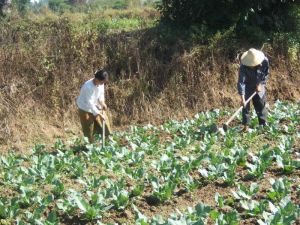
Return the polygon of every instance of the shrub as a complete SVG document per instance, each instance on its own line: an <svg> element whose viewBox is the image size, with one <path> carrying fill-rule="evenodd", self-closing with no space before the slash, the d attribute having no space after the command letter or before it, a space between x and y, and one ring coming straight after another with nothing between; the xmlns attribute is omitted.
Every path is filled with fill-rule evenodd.
<svg viewBox="0 0 300 225"><path fill-rule="evenodd" d="M57 12L62 13L70 10L71 9L71 5L69 5L67 1L63 0L49 0L49 8L54 11Z"/></svg>

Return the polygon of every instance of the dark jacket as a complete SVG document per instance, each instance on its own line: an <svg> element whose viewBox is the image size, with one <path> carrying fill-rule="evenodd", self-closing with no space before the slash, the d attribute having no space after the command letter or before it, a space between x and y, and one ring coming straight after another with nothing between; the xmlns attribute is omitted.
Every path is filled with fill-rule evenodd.
<svg viewBox="0 0 300 225"><path fill-rule="evenodd" d="M253 69L244 65L241 65L239 71L239 77L237 85L239 95L244 95L248 96L252 95L256 90L256 86L259 84L262 84L262 91L258 94L262 97L265 93L265 88L266 82L268 78L269 72L269 62L268 58L265 57L265 58L261 64L257 69Z"/></svg>

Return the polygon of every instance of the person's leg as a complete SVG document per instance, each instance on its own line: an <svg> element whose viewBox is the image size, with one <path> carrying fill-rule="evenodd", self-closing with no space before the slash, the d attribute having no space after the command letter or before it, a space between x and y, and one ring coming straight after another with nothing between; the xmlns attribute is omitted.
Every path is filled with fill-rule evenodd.
<svg viewBox="0 0 300 225"><path fill-rule="evenodd" d="M98 118L94 120L94 130L93 135L102 135L102 121L101 117L96 117Z"/></svg>
<svg viewBox="0 0 300 225"><path fill-rule="evenodd" d="M253 99L253 103L258 119L259 125L266 125L267 117L266 99L266 95L264 95L261 97L258 95L256 95Z"/></svg>
<svg viewBox="0 0 300 225"><path fill-rule="evenodd" d="M111 125L110 124L110 120L108 114L108 112L106 111L103 112L105 119L105 135L108 136L112 133Z"/></svg>
<svg viewBox="0 0 300 225"><path fill-rule="evenodd" d="M90 143L92 143L94 141L93 138L94 122L94 118L92 114L84 111L80 109L79 110L79 115L82 128L82 129L84 136L88 138Z"/></svg>
<svg viewBox="0 0 300 225"><path fill-rule="evenodd" d="M102 134L103 121L101 117L98 117L98 118L99 119L95 120L95 123L94 134L99 134L103 135ZM110 121L108 116L106 112L104 110L103 115L104 113L105 123L105 136L107 137L111 134L111 130Z"/></svg>
<svg viewBox="0 0 300 225"><path fill-rule="evenodd" d="M260 126L261 125L266 125L267 116L266 101L266 94L261 97L258 95L257 95L253 98L253 102L255 110L257 114Z"/></svg>
<svg viewBox="0 0 300 225"><path fill-rule="evenodd" d="M247 106L243 108L242 113L242 119L243 117L242 121L242 124L245 126L249 126L250 120L250 102L246 105ZM246 100L247 98L249 96L246 96Z"/></svg>

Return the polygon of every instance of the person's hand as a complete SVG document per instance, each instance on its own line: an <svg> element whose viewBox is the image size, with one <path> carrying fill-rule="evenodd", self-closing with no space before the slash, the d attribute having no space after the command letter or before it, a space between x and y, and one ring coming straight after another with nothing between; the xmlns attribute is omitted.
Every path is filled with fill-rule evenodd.
<svg viewBox="0 0 300 225"><path fill-rule="evenodd" d="M246 104L245 100L241 100L241 101L240 105L244 107L245 109L246 105Z"/></svg>
<svg viewBox="0 0 300 225"><path fill-rule="evenodd" d="M261 92L263 88L261 84L258 84L256 88L256 92Z"/></svg>
<svg viewBox="0 0 300 225"><path fill-rule="evenodd" d="M241 96L241 98L240 105L244 107L245 109L246 105L246 102L244 96Z"/></svg>
<svg viewBox="0 0 300 225"><path fill-rule="evenodd" d="M107 110L107 106L104 102L102 105L102 108L104 111Z"/></svg>
<svg viewBox="0 0 300 225"><path fill-rule="evenodd" d="M105 118L103 114L102 113L98 113L100 114L96 115L95 119L99 122L102 120L106 121L105 120Z"/></svg>

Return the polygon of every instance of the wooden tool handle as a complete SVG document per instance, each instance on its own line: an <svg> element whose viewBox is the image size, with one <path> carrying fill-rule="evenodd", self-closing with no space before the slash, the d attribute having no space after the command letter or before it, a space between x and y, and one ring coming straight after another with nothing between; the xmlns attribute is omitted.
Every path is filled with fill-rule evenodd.
<svg viewBox="0 0 300 225"><path fill-rule="evenodd" d="M243 108L243 106L241 106L230 118L225 124L227 126L239 113ZM255 92L246 100L245 105L247 105L252 98L258 93Z"/></svg>
<svg viewBox="0 0 300 225"><path fill-rule="evenodd" d="M104 149L105 145L105 121L103 118L102 125L102 146Z"/></svg>

